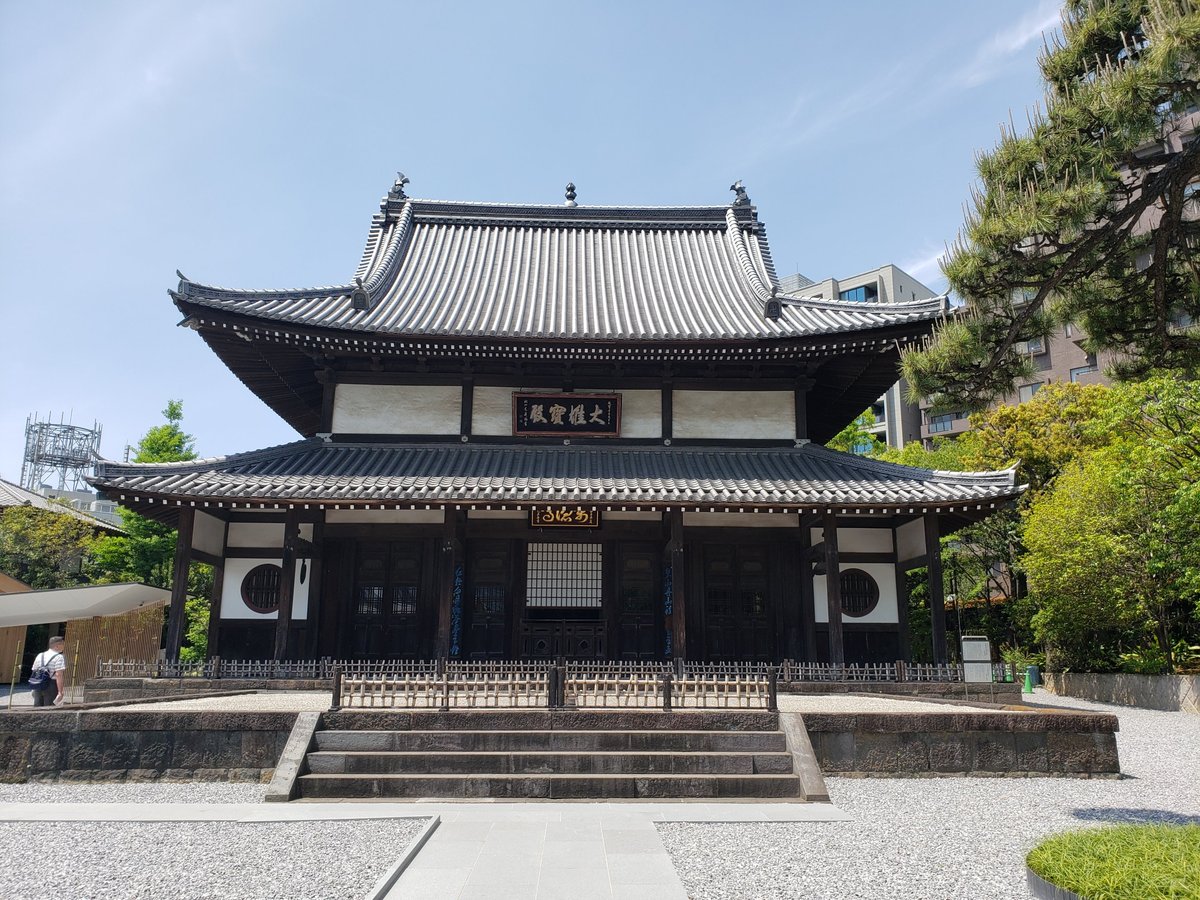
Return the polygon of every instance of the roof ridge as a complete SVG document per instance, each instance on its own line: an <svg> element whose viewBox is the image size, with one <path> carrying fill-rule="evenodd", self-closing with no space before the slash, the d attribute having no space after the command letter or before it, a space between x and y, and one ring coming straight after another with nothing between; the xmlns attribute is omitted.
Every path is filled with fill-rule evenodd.
<svg viewBox="0 0 1200 900"><path fill-rule="evenodd" d="M177 472L199 471L205 468L220 464L233 462L239 464L258 461L280 455L284 451L308 445L318 447L327 444L321 438L313 437L279 444L264 448L237 453L186 460L143 463L117 461L101 459L96 462L96 473L89 481L100 480L104 477L125 472L134 473L142 473L157 469L167 469Z"/></svg>

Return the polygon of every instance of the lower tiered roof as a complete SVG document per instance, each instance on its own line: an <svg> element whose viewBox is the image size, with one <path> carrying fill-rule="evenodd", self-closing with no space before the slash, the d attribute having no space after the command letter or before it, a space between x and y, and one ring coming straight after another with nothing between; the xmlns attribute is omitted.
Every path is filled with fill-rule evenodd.
<svg viewBox="0 0 1200 900"><path fill-rule="evenodd" d="M122 504L168 518L179 505L233 509L271 509L292 506L339 508L441 507L520 508L543 504L579 504L621 509L682 509L692 511L794 511L831 509L850 514L901 514L933 510L977 518L1022 492L1013 470L979 473L931 471L872 460L810 444L779 448L533 446L502 444L421 444L353 443L308 439L264 450L199 461L153 464L101 463L91 483Z"/></svg>

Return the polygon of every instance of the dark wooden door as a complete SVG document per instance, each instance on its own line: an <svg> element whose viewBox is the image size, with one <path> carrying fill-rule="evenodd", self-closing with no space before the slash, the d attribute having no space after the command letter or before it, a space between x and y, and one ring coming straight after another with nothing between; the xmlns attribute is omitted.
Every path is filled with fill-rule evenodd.
<svg viewBox="0 0 1200 900"><path fill-rule="evenodd" d="M759 545L705 545L703 552L703 586L705 649L708 660L770 661L773 657L773 610L770 602L769 549Z"/></svg>
<svg viewBox="0 0 1200 900"><path fill-rule="evenodd" d="M616 658L628 660L650 660L662 658L664 650L661 574L662 562L660 549L654 544L619 544L617 553L616 594Z"/></svg>
<svg viewBox="0 0 1200 900"><path fill-rule="evenodd" d="M424 559L424 543L419 541L397 541L393 542L361 542L356 546L352 603L349 612L349 643L352 657L368 659L413 659L427 656L430 651L430 630L436 615L431 586L426 583Z"/></svg>
<svg viewBox="0 0 1200 900"><path fill-rule="evenodd" d="M464 617L465 623L463 657L470 659L506 658L509 645L508 631L513 595L513 554L511 541L476 541L469 544L467 564L467 593L464 599Z"/></svg>

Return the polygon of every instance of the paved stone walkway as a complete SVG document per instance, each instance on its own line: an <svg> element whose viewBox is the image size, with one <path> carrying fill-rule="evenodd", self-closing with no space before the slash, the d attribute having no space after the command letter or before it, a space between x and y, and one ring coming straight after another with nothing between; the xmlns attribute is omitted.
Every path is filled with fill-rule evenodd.
<svg viewBox="0 0 1200 900"><path fill-rule="evenodd" d="M768 822L843 821L850 818L829 804L779 803L553 803L412 804L414 811L436 811L442 822L387 896L391 900L498 898L541 900L590 900L594 898L683 900L687 895L654 825L658 822Z"/></svg>
<svg viewBox="0 0 1200 900"><path fill-rule="evenodd" d="M656 822L747 823L848 821L850 817L830 804L773 802L745 803L647 802L643 803L555 802L506 803L378 802L300 802L286 803L0 803L0 822L286 822L440 817L442 822L386 897L413 900L420 898L514 898L581 900L598 898L670 900L687 896L656 829Z"/></svg>

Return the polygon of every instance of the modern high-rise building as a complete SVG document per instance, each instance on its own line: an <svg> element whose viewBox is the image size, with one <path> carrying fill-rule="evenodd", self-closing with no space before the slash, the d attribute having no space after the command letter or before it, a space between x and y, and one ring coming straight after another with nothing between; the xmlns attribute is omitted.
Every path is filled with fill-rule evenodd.
<svg viewBox="0 0 1200 900"><path fill-rule="evenodd" d="M780 279L780 291L813 299L839 300L866 303L889 303L929 299L937 296L931 289L897 266L889 264L846 278L829 278L816 282L798 273ZM866 428L890 447L898 448L910 442L922 439L923 423L921 410L905 399L907 385L900 379L870 406L875 420Z"/></svg>

